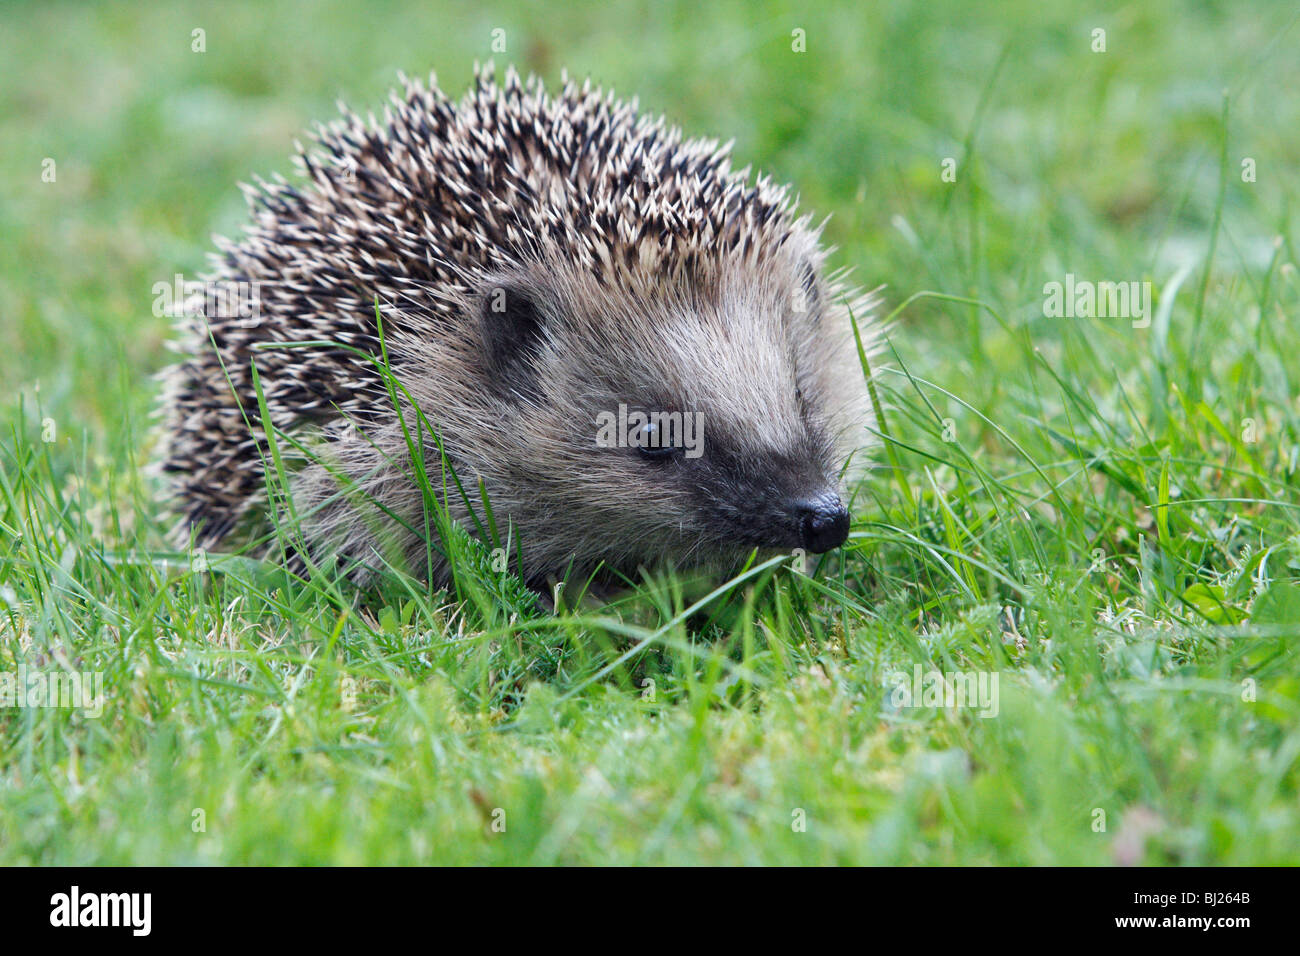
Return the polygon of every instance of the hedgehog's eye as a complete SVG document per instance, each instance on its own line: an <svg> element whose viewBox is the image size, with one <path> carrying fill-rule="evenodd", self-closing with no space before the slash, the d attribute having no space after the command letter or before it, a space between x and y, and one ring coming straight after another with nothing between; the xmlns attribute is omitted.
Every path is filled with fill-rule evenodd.
<svg viewBox="0 0 1300 956"><path fill-rule="evenodd" d="M681 446L670 444L671 436L664 433L657 422L651 421L642 426L636 433L634 437L639 454L645 459L657 462L665 462L675 458L685 450Z"/></svg>

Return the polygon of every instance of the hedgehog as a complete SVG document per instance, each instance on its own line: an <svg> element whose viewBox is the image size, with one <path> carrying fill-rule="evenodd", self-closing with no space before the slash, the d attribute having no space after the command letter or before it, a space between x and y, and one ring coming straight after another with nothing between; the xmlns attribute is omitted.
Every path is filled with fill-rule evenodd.
<svg viewBox="0 0 1300 956"><path fill-rule="evenodd" d="M362 583L396 567L444 584L450 572L430 508L508 556L509 566L533 587L574 572L631 576L650 568L725 566L756 552L827 552L844 544L851 528L844 488L870 450L873 416L866 370L880 334L871 321L876 295L849 287L846 270L829 271L821 231L784 186L730 164L731 143L692 138L611 92L565 78L557 94L510 68L500 86L489 62L460 102L403 75L378 121L340 107L341 118L313 127L311 149L297 144L298 183L278 177L243 186L253 219L238 240L218 239L203 285L255 290L252 309L187 308L176 346L181 360L163 373L158 467L166 481L177 547L267 553L288 522L297 559L337 564Z"/></svg>

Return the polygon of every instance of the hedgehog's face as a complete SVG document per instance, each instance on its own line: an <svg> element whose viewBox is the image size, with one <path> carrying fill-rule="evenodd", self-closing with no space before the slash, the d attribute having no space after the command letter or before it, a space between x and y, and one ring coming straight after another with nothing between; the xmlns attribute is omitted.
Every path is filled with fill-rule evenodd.
<svg viewBox="0 0 1300 956"><path fill-rule="evenodd" d="M847 429L862 433L845 393L861 391L862 379L850 339L846 363L844 314L825 307L814 267L806 258L755 277L752 270L721 271L711 282L669 291L653 285L593 282L588 276L551 272L497 285L481 313L487 370L503 426L513 433L509 476L495 482L508 501L526 553L530 537L571 542L571 552L623 567L665 559L686 563L731 559L757 548L825 552L845 543L850 519L840 491Z"/></svg>

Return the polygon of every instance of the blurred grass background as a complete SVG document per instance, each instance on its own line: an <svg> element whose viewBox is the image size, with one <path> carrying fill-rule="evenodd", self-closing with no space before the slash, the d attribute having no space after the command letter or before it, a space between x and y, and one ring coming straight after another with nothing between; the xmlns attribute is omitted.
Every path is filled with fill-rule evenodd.
<svg viewBox="0 0 1300 956"><path fill-rule="evenodd" d="M1296 377L1300 372L1294 212L1300 156L1300 30L1293 2L998 3L614 3L8 3L0 17L0 374L5 422L0 547L3 665L64 655L106 670L117 690L103 722L52 712L10 712L0 749L0 860L7 862L1296 862L1300 702L1297 662ZM117 569L115 548L158 546L135 481L169 324L151 313L153 283L200 271L213 233L235 235L246 216L237 181L289 170L291 145L341 97L360 112L380 107L398 72L437 76L452 96L489 57L558 82L562 68L612 87L697 134L735 140L735 158L794 184L861 285L886 284L886 312L924 289L984 305L924 297L897 314L890 364L947 391L888 375L882 383L902 461L858 495L855 541L825 594L781 578L738 615L743 680L725 663L737 644L700 642L673 623L656 659L662 700L648 708L631 680L591 681L614 656L581 650L601 628L562 617L547 635L492 631L480 618L420 600L397 601L378 619L346 618L318 594L288 599L268 586ZM1079 278L1153 281L1158 293L1182 265L1193 266L1164 327L1044 317L1043 283ZM888 708L883 675L914 662L1003 672L1002 717L902 716ZM338 708L339 673L357 677L361 716ZM518 822L502 840L484 829L496 805ZM45 415L58 423L59 442L41 448L34 437ZM1260 708L1239 702L1242 680L1259 681ZM793 833L790 807L808 807L815 826ZM192 807L208 808L207 836L191 829ZM1110 830L1094 830L1096 808L1110 811Z"/></svg>

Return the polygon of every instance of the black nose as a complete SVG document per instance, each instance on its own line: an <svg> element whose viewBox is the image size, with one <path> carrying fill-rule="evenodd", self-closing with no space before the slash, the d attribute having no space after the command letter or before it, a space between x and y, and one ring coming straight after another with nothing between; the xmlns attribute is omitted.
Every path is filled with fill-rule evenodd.
<svg viewBox="0 0 1300 956"><path fill-rule="evenodd" d="M799 503L796 507L804 547L813 553L820 554L831 550L843 544L848 536L850 521L849 515L838 496L832 493L815 499Z"/></svg>

